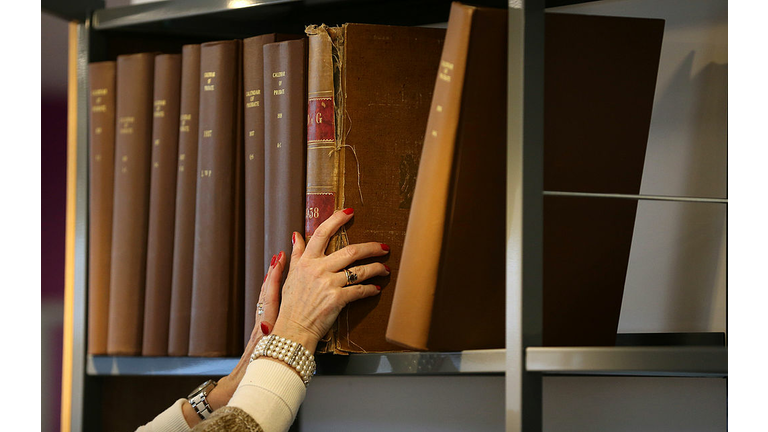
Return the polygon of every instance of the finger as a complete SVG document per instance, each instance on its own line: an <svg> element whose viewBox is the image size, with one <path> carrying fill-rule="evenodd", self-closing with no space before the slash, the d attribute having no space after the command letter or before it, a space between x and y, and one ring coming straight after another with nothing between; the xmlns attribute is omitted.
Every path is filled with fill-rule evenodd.
<svg viewBox="0 0 768 432"><path fill-rule="evenodd" d="M305 253L310 254L307 256L314 258L324 256L324 253L332 236L346 223L353 217L353 209L348 208L333 213L329 218L319 225L310 239L307 243Z"/></svg>
<svg viewBox="0 0 768 432"><path fill-rule="evenodd" d="M344 301L345 305L357 300L364 298L373 296L379 294L381 291L381 287L376 285L372 285L352 285L341 289L341 297Z"/></svg>
<svg viewBox="0 0 768 432"><path fill-rule="evenodd" d="M349 245L329 255L323 260L326 267L330 272L335 272L347 267L357 261L366 258L381 256L389 253L389 246L383 243L369 242Z"/></svg>
<svg viewBox="0 0 768 432"><path fill-rule="evenodd" d="M303 236L297 232L293 232L292 236L292 240L293 248L291 254L291 261L294 262L300 258L304 253L306 245Z"/></svg>
<svg viewBox="0 0 768 432"><path fill-rule="evenodd" d="M273 326L276 321L279 312L280 292L280 287L282 280L282 271L286 264L286 260L284 252L280 252L276 259L274 264L270 268L263 292L263 298L260 299L264 306L264 314L261 318L262 322L267 324Z"/></svg>
<svg viewBox="0 0 768 432"><path fill-rule="evenodd" d="M349 271L357 275L357 279L352 283L358 283L376 276L386 276L390 274L390 270L389 267L382 263L373 263L349 268ZM342 271L335 274L335 280L338 281L339 286L345 286L347 283L347 277L346 272Z"/></svg>

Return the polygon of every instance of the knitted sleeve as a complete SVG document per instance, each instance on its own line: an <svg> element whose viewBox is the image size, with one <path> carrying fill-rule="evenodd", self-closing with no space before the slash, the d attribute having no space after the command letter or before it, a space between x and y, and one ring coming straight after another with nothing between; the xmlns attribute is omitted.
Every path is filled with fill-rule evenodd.
<svg viewBox="0 0 768 432"><path fill-rule="evenodd" d="M248 414L240 408L231 406L226 406L217 410L206 420L193 427L192 432L264 432L257 422Z"/></svg>

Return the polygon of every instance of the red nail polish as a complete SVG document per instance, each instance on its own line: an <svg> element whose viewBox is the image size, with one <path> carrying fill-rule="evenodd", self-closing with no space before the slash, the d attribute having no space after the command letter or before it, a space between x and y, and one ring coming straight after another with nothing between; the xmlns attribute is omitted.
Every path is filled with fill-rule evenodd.
<svg viewBox="0 0 768 432"><path fill-rule="evenodd" d="M274 254L271 260L270 265L270 266L274 266L275 263L277 258Z"/></svg>
<svg viewBox="0 0 768 432"><path fill-rule="evenodd" d="M379 291L383 290L382 289L382 287L378 285L375 285L376 289Z"/></svg>
<svg viewBox="0 0 768 432"><path fill-rule="evenodd" d="M278 256L276 262L276 263L282 260L283 256L285 255L283 251L281 251Z"/></svg>
<svg viewBox="0 0 768 432"><path fill-rule="evenodd" d="M385 264L384 265L384 266L387 272L391 273L391 271L390 267Z"/></svg>
<svg viewBox="0 0 768 432"><path fill-rule="evenodd" d="M296 237L296 233L294 233L296 232L292 233L292 244L295 244Z"/></svg>
<svg viewBox="0 0 768 432"><path fill-rule="evenodd" d="M268 335L270 332L269 326L264 322L261 323L261 328L262 332L264 335Z"/></svg>
<svg viewBox="0 0 768 432"><path fill-rule="evenodd" d="M268 276L268 274L265 274L264 279L265 282Z"/></svg>
<svg viewBox="0 0 768 432"><path fill-rule="evenodd" d="M383 243L381 244L380 245L383 251L389 251L390 249L390 247L386 244Z"/></svg>
<svg viewBox="0 0 768 432"><path fill-rule="evenodd" d="M348 215L352 214L355 211L351 208L347 208L343 210L344 213Z"/></svg>

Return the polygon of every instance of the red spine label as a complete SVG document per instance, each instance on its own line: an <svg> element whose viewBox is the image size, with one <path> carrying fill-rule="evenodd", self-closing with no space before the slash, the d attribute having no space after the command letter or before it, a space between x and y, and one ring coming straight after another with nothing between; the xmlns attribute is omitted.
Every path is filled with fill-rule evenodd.
<svg viewBox="0 0 768 432"><path fill-rule="evenodd" d="M310 97L308 101L307 133L308 149L334 147L336 143L335 136L334 103L332 97ZM311 236L320 224L333 214L335 207L335 191L324 191L322 192L307 192L306 199L305 232L307 239ZM325 179L309 179L317 181Z"/></svg>
<svg viewBox="0 0 768 432"><path fill-rule="evenodd" d="M335 193L331 192L325 193L307 193L306 198L305 232L307 238L311 237L318 226L332 215L335 209Z"/></svg>

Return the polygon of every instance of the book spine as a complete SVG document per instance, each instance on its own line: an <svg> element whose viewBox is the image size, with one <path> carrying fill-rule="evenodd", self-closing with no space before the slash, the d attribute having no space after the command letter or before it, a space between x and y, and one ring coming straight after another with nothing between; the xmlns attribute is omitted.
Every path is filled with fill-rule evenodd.
<svg viewBox="0 0 768 432"><path fill-rule="evenodd" d="M172 356L187 356L189 349L190 313L192 294L194 254L196 185L197 179L198 128L200 88L200 44L184 45L182 51L179 130L174 235L173 268L168 345L168 354Z"/></svg>
<svg viewBox="0 0 768 432"><path fill-rule="evenodd" d="M274 41L274 34L269 34L243 40L243 64L244 106L243 111L245 164L245 275L244 342L246 343L255 324L255 316L261 286L264 276L264 131L263 76L263 45Z"/></svg>
<svg viewBox="0 0 768 432"><path fill-rule="evenodd" d="M116 65L114 61L89 64L90 101L89 120L89 139L90 147L89 176L90 180L89 199L89 228L88 353L95 355L103 355L107 353L107 337L109 302L111 245L112 235L115 135L115 117Z"/></svg>
<svg viewBox="0 0 768 432"><path fill-rule="evenodd" d="M234 354L231 322L243 309L232 309L237 295L240 265L238 229L239 213L242 209L239 195L242 191L240 184L242 153L240 122L240 64L241 46L238 40L205 43L201 45L199 129L198 140L198 162L194 257L193 290L191 309L189 355L214 357ZM238 330L237 342L242 343L242 323Z"/></svg>
<svg viewBox="0 0 768 432"><path fill-rule="evenodd" d="M175 205L179 125L181 65L181 54L162 54L155 59L152 141L152 158L149 209L149 217L145 295L144 328L142 350L143 356L166 356L168 352L168 338L172 279Z"/></svg>
<svg viewBox="0 0 768 432"><path fill-rule="evenodd" d="M392 307L385 337L389 342L415 349L427 349L433 306L439 271L454 156L455 142L461 107L461 101L467 55L471 30L473 7L458 7L455 3L452 7L434 90L410 213L405 237Z"/></svg>
<svg viewBox="0 0 768 432"><path fill-rule="evenodd" d="M140 53L131 55L118 56L117 65L115 167L110 285L110 298L107 353L111 355L140 355L142 348L142 340L146 267L152 126L152 106L155 53Z"/></svg>
<svg viewBox="0 0 768 432"><path fill-rule="evenodd" d="M264 45L265 135L265 220L264 232L265 258L283 251L290 254L292 232L301 232L304 226L306 175L306 131L307 95L306 91L307 63L306 38ZM265 261L265 272L269 263Z"/></svg>

